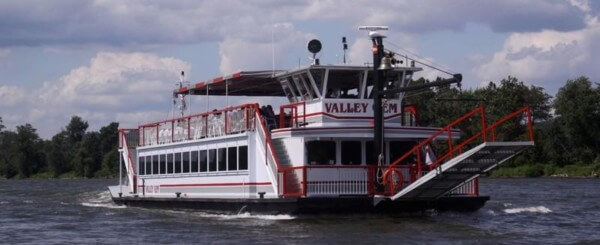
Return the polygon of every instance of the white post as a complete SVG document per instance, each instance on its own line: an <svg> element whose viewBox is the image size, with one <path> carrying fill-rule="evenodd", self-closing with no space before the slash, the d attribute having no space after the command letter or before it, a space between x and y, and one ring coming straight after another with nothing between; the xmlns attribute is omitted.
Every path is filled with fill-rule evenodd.
<svg viewBox="0 0 600 245"><path fill-rule="evenodd" d="M120 191L118 192L122 193L122 155L120 151L119 154L119 183Z"/></svg>

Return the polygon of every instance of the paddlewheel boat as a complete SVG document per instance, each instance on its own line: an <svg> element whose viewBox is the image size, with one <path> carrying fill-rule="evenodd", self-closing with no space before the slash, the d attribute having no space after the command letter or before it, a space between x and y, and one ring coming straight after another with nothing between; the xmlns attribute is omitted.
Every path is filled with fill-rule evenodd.
<svg viewBox="0 0 600 245"><path fill-rule="evenodd" d="M274 110L272 105L244 104L141 125L134 129L119 129L120 169L123 173L118 185L108 187L115 203L133 206L266 213L318 213L413 212L431 209L442 210L474 211L483 206L490 197L479 195L478 177L502 163L533 144L531 110L526 106L492 124L486 121L484 108L480 106L442 127L425 127L418 124L418 107L402 103L404 93L378 93L381 89L391 91L409 91L413 74L423 69L410 64L398 64L382 69L386 57L380 37L373 31L375 65L370 66L320 65L316 62L303 68L281 71L244 71L179 88L172 92L177 96L249 96L257 99L261 96L285 97L289 103ZM524 139L513 141L497 141L500 126L510 120L517 120L528 132ZM478 125L477 131L467 133L457 129L465 122Z"/></svg>

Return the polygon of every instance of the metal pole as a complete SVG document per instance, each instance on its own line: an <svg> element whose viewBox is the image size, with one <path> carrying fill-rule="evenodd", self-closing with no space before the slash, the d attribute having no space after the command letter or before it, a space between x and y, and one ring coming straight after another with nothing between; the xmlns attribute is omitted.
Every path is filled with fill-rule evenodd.
<svg viewBox="0 0 600 245"><path fill-rule="evenodd" d="M381 36L373 38L373 61L374 81L373 96L374 104L373 102L374 120L374 153L376 154L375 159L377 159L379 164L385 163L384 144L384 119L382 103L383 95L382 91L383 89L383 71L378 70L382 58L384 54L383 38Z"/></svg>

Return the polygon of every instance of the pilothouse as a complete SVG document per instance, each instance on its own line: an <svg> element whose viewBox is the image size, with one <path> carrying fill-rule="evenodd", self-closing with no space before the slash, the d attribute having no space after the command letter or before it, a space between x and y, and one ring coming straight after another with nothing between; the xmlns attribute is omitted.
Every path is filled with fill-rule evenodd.
<svg viewBox="0 0 600 245"><path fill-rule="evenodd" d="M478 210L490 197L479 195L477 178L533 144L530 109L526 106L496 122L486 122L484 107L477 107L465 115L457 115L457 120L438 128L418 125L418 106L405 104L403 98L406 92L432 87L460 83L462 78L459 74L430 83L416 85L412 83L414 74L423 70L412 62L398 62L391 51L384 49L382 27L365 27L373 44L373 66L339 65L321 65L318 59L308 66L290 70L243 71L186 86L180 85L173 93L175 99L187 96L216 96L223 98L230 96L248 96L258 101L264 96L286 98L288 103L280 106L255 103L237 105L196 114L186 113L182 104L180 116L165 121L146 123L132 129L119 129L120 167L122 174L118 185L108 187L115 203L134 206L268 213L303 213L412 212L430 209L447 210ZM519 120L530 131L525 139L514 141L497 141L501 125L508 120ZM461 132L458 126L466 122L477 122L477 132ZM314 40L309 43L309 51L314 54L320 52L321 44Z"/></svg>

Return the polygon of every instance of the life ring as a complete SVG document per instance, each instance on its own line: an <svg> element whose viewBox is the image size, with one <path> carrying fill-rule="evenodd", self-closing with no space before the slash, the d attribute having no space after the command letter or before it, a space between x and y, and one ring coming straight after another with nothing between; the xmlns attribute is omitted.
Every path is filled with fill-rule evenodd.
<svg viewBox="0 0 600 245"><path fill-rule="evenodd" d="M404 182L402 173L399 169L395 168L391 168L386 170L383 176L383 181L385 184L390 190L392 194L394 194L402 188ZM394 181L393 177L393 173L395 173L398 177L396 181Z"/></svg>

